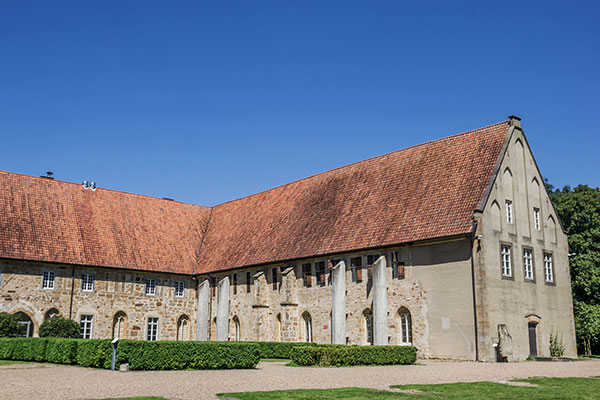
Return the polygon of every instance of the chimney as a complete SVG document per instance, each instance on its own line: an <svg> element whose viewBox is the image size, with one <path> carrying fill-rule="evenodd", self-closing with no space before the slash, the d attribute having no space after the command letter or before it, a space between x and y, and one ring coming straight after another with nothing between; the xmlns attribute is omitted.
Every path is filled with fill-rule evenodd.
<svg viewBox="0 0 600 400"><path fill-rule="evenodd" d="M513 115L508 116L509 120L510 120L509 125L512 126L519 128L521 128L521 118L517 116Z"/></svg>

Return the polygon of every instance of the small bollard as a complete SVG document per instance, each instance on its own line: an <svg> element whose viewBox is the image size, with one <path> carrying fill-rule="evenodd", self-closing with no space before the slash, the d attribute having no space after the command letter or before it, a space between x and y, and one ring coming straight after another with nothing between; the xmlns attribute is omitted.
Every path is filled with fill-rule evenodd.
<svg viewBox="0 0 600 400"><path fill-rule="evenodd" d="M115 371L116 356L117 343L119 339L117 338L116 338L112 340L112 355L111 370L114 371Z"/></svg>
<svg viewBox="0 0 600 400"><path fill-rule="evenodd" d="M123 363L125 364L121 364L120 367L119 371L122 372L128 372L129 370L129 364L127 363Z"/></svg>

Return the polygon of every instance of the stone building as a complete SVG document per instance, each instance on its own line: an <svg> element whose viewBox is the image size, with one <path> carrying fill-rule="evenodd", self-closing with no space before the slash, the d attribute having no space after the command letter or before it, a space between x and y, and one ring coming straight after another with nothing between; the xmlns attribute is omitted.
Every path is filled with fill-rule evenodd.
<svg viewBox="0 0 600 400"><path fill-rule="evenodd" d="M491 361L498 360L522 360L531 355L547 356L550 333L559 333L566 345L566 356L576 357L567 240L517 117L507 121L372 158L213 207L205 207L54 180L0 171L0 310L19 314L30 335L36 336L41 322L57 313L81 322L82 337L157 340L232 340L309 341L358 345L415 344L421 357Z"/></svg>

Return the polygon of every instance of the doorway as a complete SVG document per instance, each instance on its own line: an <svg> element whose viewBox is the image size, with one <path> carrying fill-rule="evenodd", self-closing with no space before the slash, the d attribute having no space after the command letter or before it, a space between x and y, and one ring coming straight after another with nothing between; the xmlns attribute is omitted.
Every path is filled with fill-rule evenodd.
<svg viewBox="0 0 600 400"><path fill-rule="evenodd" d="M537 324L533 322L529 322L528 324L529 342L529 350L530 356L536 357L538 355L537 344Z"/></svg>

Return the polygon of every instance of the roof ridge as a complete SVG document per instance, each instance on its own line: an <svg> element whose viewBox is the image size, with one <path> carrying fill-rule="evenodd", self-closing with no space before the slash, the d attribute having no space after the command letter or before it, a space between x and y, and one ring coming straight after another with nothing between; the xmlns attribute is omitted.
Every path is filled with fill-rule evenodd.
<svg viewBox="0 0 600 400"><path fill-rule="evenodd" d="M276 189L282 188L306 180L341 169L366 162L367 162L393 154L409 150L432 143L449 139L468 134L476 133L478 131L504 124L508 124L509 120L505 120L496 123L471 130L436 139L431 140L400 149L389 152L340 166L289 182L251 194L214 205L213 208L214 208L237 201L248 198L260 195Z"/></svg>
<svg viewBox="0 0 600 400"><path fill-rule="evenodd" d="M101 187L97 187L96 190L102 191L106 191L115 193L122 194L129 196L134 196L146 198L155 200L173 202L181 204L189 205L206 208L212 208L211 206L207 206L199 204L184 202L172 199L153 196L130 192L126 191L107 188ZM40 176L35 176L22 173L0 170L0 174L15 175L23 177L41 181L54 182L62 184L66 184L78 186L82 186L79 183L62 180Z"/></svg>

